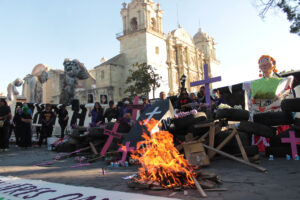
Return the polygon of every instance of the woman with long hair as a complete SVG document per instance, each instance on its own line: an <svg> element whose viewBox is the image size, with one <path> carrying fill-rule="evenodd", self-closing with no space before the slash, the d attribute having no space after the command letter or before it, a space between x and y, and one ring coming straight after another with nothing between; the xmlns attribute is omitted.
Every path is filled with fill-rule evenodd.
<svg viewBox="0 0 300 200"><path fill-rule="evenodd" d="M99 102L95 102L94 106L92 110L90 110L89 115L91 118L92 116L91 122L92 126L94 126L101 121L102 124L104 122L103 113L103 109L100 104Z"/></svg>

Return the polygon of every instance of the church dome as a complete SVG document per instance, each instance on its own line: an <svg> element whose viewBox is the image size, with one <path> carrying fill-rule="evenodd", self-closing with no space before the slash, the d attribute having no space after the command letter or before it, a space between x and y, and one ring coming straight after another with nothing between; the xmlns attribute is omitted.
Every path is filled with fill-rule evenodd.
<svg viewBox="0 0 300 200"><path fill-rule="evenodd" d="M191 45L194 45L193 39L192 38L188 32L184 29L180 27L177 29L172 31L171 34L174 38L181 40Z"/></svg>
<svg viewBox="0 0 300 200"><path fill-rule="evenodd" d="M199 28L198 32L194 35L193 39L196 44L198 42L209 41L210 38L209 35L204 32L203 32L201 28Z"/></svg>

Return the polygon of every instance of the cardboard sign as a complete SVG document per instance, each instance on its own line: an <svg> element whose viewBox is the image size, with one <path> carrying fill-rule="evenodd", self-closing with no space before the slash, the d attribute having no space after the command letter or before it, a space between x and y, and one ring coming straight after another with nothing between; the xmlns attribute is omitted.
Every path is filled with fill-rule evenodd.
<svg viewBox="0 0 300 200"><path fill-rule="evenodd" d="M205 152L205 150L201 142L197 141L193 142L185 143L183 144L185 155L185 156L191 165L204 166L208 166L210 163L209 159Z"/></svg>
<svg viewBox="0 0 300 200"><path fill-rule="evenodd" d="M163 119L167 120L167 118L173 118L174 116L174 110L172 105L170 101L168 100L160 100L150 107L143 112L135 124L131 129L129 133L125 139L124 138L123 145L125 145L128 141L130 142L130 146L135 147L137 142L143 140L141 136L143 132L143 129L145 129L146 122L153 118L154 119L159 121L160 123ZM143 121L146 120L145 122Z"/></svg>

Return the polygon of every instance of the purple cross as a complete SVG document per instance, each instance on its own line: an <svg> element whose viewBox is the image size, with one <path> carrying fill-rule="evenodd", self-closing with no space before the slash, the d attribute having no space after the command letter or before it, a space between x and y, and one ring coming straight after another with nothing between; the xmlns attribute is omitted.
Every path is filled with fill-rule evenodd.
<svg viewBox="0 0 300 200"><path fill-rule="evenodd" d="M123 136L121 134L117 132L118 128L120 124L119 123L115 123L112 130L105 129L104 132L104 134L109 136L104 146L101 151L100 155L103 156L104 156L108 149L114 137L118 139L119 139Z"/></svg>
<svg viewBox="0 0 300 200"><path fill-rule="evenodd" d="M205 90L206 102L209 106L211 105L210 92L209 84L215 82L221 81L221 76L216 77L212 78L209 77L208 69L208 65L206 63L204 66L204 80L194 82L190 83L190 86L193 87L205 84Z"/></svg>
<svg viewBox="0 0 300 200"><path fill-rule="evenodd" d="M296 138L295 136L295 132L293 131L289 131L289 133L290 137L288 138L282 138L281 141L283 143L289 143L291 144L292 156L294 160L295 158L295 156L298 155L297 144L300 144L300 138Z"/></svg>
<svg viewBox="0 0 300 200"><path fill-rule="evenodd" d="M118 149L118 152L123 152L122 157L120 161L122 163L124 163L126 159L128 151L134 150L134 147L130 147L130 141L129 141L125 143L127 144L126 145L121 147L121 148Z"/></svg>

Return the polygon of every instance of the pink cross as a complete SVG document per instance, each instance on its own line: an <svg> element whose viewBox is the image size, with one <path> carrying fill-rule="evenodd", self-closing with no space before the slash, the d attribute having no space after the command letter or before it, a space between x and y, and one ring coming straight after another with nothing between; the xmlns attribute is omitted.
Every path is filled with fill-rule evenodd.
<svg viewBox="0 0 300 200"><path fill-rule="evenodd" d="M283 143L289 143L291 144L292 156L294 160L295 158L295 156L298 155L297 144L300 144L300 138L296 138L295 136L295 132L293 131L289 131L289 133L290 137L288 138L282 138L281 141Z"/></svg>
<svg viewBox="0 0 300 200"><path fill-rule="evenodd" d="M103 156L104 156L108 149L110 145L113 140L114 137L118 139L119 139L123 136L121 134L117 132L118 128L120 124L119 123L115 123L112 130L104 129L104 134L109 136L104 146L101 151L100 155Z"/></svg>
<svg viewBox="0 0 300 200"><path fill-rule="evenodd" d="M134 147L130 147L130 141L129 141L125 143L127 144L126 145L121 147L121 148L118 149L118 152L123 152L122 157L120 161L122 163L124 163L126 159L128 151L134 150Z"/></svg>
<svg viewBox="0 0 300 200"><path fill-rule="evenodd" d="M126 108L133 109L132 114L132 120L136 121L137 115L137 111L140 110L141 110L145 107L141 104L138 104L139 100L139 97L137 96L135 96L134 101L134 103L130 105L126 106L128 107Z"/></svg>

